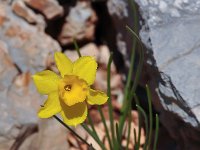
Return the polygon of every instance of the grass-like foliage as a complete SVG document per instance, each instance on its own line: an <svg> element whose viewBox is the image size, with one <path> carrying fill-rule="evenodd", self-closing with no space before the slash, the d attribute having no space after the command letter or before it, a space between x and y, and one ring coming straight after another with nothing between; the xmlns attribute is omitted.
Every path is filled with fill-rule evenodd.
<svg viewBox="0 0 200 150"><path fill-rule="evenodd" d="M83 128L98 144L102 150L106 150L104 143L100 139L98 134L95 129L90 113L82 115L81 122L78 117L74 120L70 120L69 111L73 118L76 114L76 109L72 110L71 107L78 108L85 108L76 104L86 100L86 95L88 96L87 99L89 104L94 104L95 102L99 104L97 108L104 126L106 134L106 138L109 144L109 150L119 150L124 149L128 150L128 146L130 141L130 136L131 132L134 134L134 150L139 150L141 147L140 140L141 142L141 136L142 120L145 124L145 132L146 138L143 147L144 150L148 150L151 149L156 150L157 141L158 139L159 123L159 119L157 114L153 117L152 108L152 99L150 90L147 84L146 86L146 90L148 98L148 116L145 110L140 105L141 103L136 94L136 89L138 85L142 70L144 59L144 52L143 45L138 35L138 16L135 3L133 1L129 1L131 7L133 12L134 18L134 26L132 30L129 26L126 26L127 31L130 33L130 38L133 38L133 44L131 52L130 61L130 66L125 85L123 102L121 110L121 114L117 123L114 122L113 109L111 95L111 88L110 84L111 74L111 64L113 59L113 55L111 52L107 67L107 96L101 92L95 91L102 100L103 101L99 101L95 99L94 95L87 95L88 91L94 91L93 89L87 88L88 83L93 84L94 76L84 76L86 75L78 70L82 69L79 64L85 65L83 62L88 62L85 64L91 64L95 72L96 70L96 62L92 58L86 57L82 58L78 45L74 39L74 44L78 54L79 58L75 65L62 54L58 52L55 56L58 68L61 72L63 78L59 85L60 89L59 93L62 98L63 102L58 100L57 93L50 97L49 99L41 109L40 113L39 113L41 117L46 118L53 116L57 120L64 126L69 130L80 140L84 143L88 145L89 149L95 149L93 146L75 132L69 125L73 125L75 126L80 123ZM45 74L51 75L52 83L56 80L60 80L60 78L55 74L49 71L47 71L42 74L40 73L34 76L35 82L40 91L45 94L49 94L47 90L42 88L43 87L41 81L46 84L50 85L49 80L41 80L47 75ZM139 121L138 134L135 129L131 130L131 123L132 119L131 115L132 105L133 100L135 100L137 111L138 111ZM102 107L100 105L105 103L106 101L109 109L109 114L110 128L106 123L105 117L102 111ZM128 135L126 141L127 143L125 147L122 147L122 140L124 133L125 123L128 122ZM136 47L139 55L139 61L136 68L134 68L135 59ZM62 120L54 114L59 112L63 113L61 114L64 120ZM155 133L153 137L153 122L155 116ZM65 64L72 67L68 67L68 71L69 75L66 75L66 70ZM78 95L82 95L77 92L82 92L83 98L79 99ZM88 124L82 122L86 119L86 115L88 120ZM72 92L72 86L77 87ZM80 89L84 89L87 91L83 93ZM84 80L77 78L85 77ZM70 75L71 72L76 75ZM60 106L59 102L62 102L62 105ZM69 85L65 85L66 83L70 83ZM133 80L133 73L135 78ZM55 100L56 96L57 96L57 101ZM53 88L56 86L50 86ZM77 103L77 98L79 100ZM56 105L58 107L53 107ZM86 112L88 110L83 110ZM93 75L94 73L90 73Z"/></svg>
<svg viewBox="0 0 200 150"><path fill-rule="evenodd" d="M128 120L128 135L126 149L128 150L128 146L130 141L130 133L134 131L135 143L134 149L139 150L140 146L140 142L142 123L143 118L145 123L146 139L144 144L143 149L146 150L150 149L151 143L154 150L156 150L157 141L158 137L159 123L158 115L156 114L155 118L156 122L155 135L153 140L152 138L153 126L153 122L152 103L152 99L149 87L146 84L146 90L148 98L148 104L149 110L148 115L141 106L138 98L135 92L136 88L138 84L141 73L143 62L144 56L143 47L141 41L137 35L130 27L126 26L127 29L130 33L138 42L141 48L139 52L139 61L138 66L136 70L135 79L132 81L133 70L135 57L135 50L133 49L131 56L131 62L126 84L124 92L124 98L123 105L121 109L121 115L118 123L114 124L113 115L113 107L111 101L111 95L110 78L112 58L113 56L111 52L107 68L107 94L109 98L107 104L108 102L110 123L111 135L109 133L108 127L106 123L105 118L103 114L101 106L98 106L98 110L100 114L106 133L106 137L108 141L111 150L118 150L125 149L121 145L124 125L126 120ZM81 125L89 135L93 137L94 140L98 143L102 150L106 150L104 143L100 139L95 129L91 118L88 113L88 118L89 124L82 123ZM139 116L139 131L137 136L135 129L131 132L131 105L134 98ZM80 140L88 145L90 149L94 149L91 144L86 141L77 134L68 126L61 121L58 117L54 116L54 117L72 132ZM75 41L76 49L81 58L81 54L77 45ZM133 45L134 49L137 46Z"/></svg>

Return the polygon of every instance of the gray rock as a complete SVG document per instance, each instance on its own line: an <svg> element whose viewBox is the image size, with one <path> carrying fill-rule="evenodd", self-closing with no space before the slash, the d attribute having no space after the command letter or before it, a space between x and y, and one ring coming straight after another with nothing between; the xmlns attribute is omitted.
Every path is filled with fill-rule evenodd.
<svg viewBox="0 0 200 150"><path fill-rule="evenodd" d="M18 136L16 135L19 134L19 130L17 126L20 126L20 124L17 120L16 118L15 109L13 106L12 100L9 98L8 97L8 92L11 87L12 87L13 81L16 76L18 73L18 72L11 60L11 59L8 54L7 47L7 45L1 41L0 44L0 70L1 74L0 79L0 109L2 113L1 112L0 125L0 149L9 149L13 143L14 142L14 138Z"/></svg>
<svg viewBox="0 0 200 150"><path fill-rule="evenodd" d="M128 7L126 2L119 0L109 0L107 3L107 7L109 8L108 10L110 15L115 15L120 18L128 17L128 11L127 7Z"/></svg>
<svg viewBox="0 0 200 150"><path fill-rule="evenodd" d="M129 32L127 32L126 25L129 25L131 28L137 24L134 24L132 9L129 7L130 5L129 1L123 0L108 0L106 4L108 12L110 16L105 19L109 20L106 22L103 31L105 30L105 37L108 42L107 41L108 48L114 51L113 55L113 59L115 63L118 70L118 71L123 72L125 71L127 73L126 69L125 68L130 66L130 60L129 62L130 55L129 55L132 49L132 43L133 39L131 37Z"/></svg>
<svg viewBox="0 0 200 150"><path fill-rule="evenodd" d="M32 9L27 6L26 5L23 0L17 0L12 3L12 8L13 12L27 21L27 22L31 24L35 24L39 27L44 30L44 29L46 25L45 20L44 22L44 17L41 15L35 13Z"/></svg>
<svg viewBox="0 0 200 150"><path fill-rule="evenodd" d="M40 1L30 0L24 0L26 4L30 7L35 9L42 13L48 20L52 20L58 17L60 17L64 15L64 11L63 7L60 6L57 0L44 0Z"/></svg>
<svg viewBox="0 0 200 150"><path fill-rule="evenodd" d="M162 105L165 109L173 112L179 115L184 121L189 123L196 127L199 125L200 117L199 118L200 108L200 104L199 100L200 96L200 88L199 84L196 84L200 75L200 63L198 57L200 53L200 37L199 35L200 31L199 27L200 19L200 5L199 1L191 0L178 0L172 1L168 0L156 1L148 1L144 0L140 1L136 0L139 5L146 23L150 30L141 30L140 34L144 42L148 47L152 45L153 54L156 61L156 64L160 72L162 72L170 77L170 82L174 85L175 93L171 86L160 84L157 91L160 97ZM168 97L171 97L175 99L175 101L171 101L167 100L161 96L163 94ZM152 41L150 45L147 40L148 38ZM180 96L178 99L176 95L176 91ZM161 76L164 81L164 76Z"/></svg>
<svg viewBox="0 0 200 150"><path fill-rule="evenodd" d="M20 75L18 75L19 73L17 69L9 56L6 43L0 42L0 70L1 74L0 79L0 109L2 113L1 112L0 123L0 149L10 149L11 146L20 133L21 132L21 128L23 125L30 124L36 124L38 121L37 115L36 115L38 107L40 103L39 102L41 98L37 93L35 87L34 87L32 82L30 82L30 75L31 74L27 73ZM19 77L22 76L22 78Z"/></svg>
<svg viewBox="0 0 200 150"><path fill-rule="evenodd" d="M135 0L138 4L140 7L142 11L143 17L150 27L156 26L168 23L173 22L178 19L188 17L195 15L200 15L200 2L197 0L173 0L175 1L169 0Z"/></svg>
<svg viewBox="0 0 200 150"><path fill-rule="evenodd" d="M26 149L32 150L36 150L34 149L41 150L48 150L46 149L55 150L65 150L69 147L66 139L68 130L54 119L53 118L51 119L44 119L39 121L38 130L39 132L36 133L31 135L25 139L24 143L20 146L19 150L28 150Z"/></svg>
<svg viewBox="0 0 200 150"><path fill-rule="evenodd" d="M99 50L96 44L92 43L89 43L87 44L82 47L80 47L80 52L82 56L91 56L95 58L97 60L100 54ZM72 61L76 61L79 57L77 51L75 50L71 51L73 50L66 50L65 53Z"/></svg>
<svg viewBox="0 0 200 150"><path fill-rule="evenodd" d="M0 74L1 72L0 81L0 91L4 90L5 88L9 88L11 86L13 78L18 74L18 71L17 70L13 64L11 59L8 53L7 47L6 43L5 43L0 40Z"/></svg>
<svg viewBox="0 0 200 150"><path fill-rule="evenodd" d="M68 15L65 19L65 22L63 26L62 27L61 32L58 38L59 42L63 45L68 45L73 44L73 39L74 39L79 42L80 41L91 41L94 39L95 25L97 21L97 17L95 12L94 11L91 7L91 3L87 1L78 1L76 4L76 6L71 8Z"/></svg>
<svg viewBox="0 0 200 150"><path fill-rule="evenodd" d="M18 73L17 69L15 67L11 61L11 60L7 52L6 45L5 43L1 42L0 43L0 70L1 74L0 79L0 109L2 112L2 114L0 120L0 126L1 130L0 131L0 135L6 135L6 134L12 127L12 120L9 116L9 111L12 110L11 107L11 103L7 101L7 95L8 87L9 89L12 85L13 80L14 78ZM5 121L6 120L8 121Z"/></svg>
<svg viewBox="0 0 200 150"><path fill-rule="evenodd" d="M1 40L7 43L9 53L13 61L19 68L22 72L31 71L29 72L34 73L36 71L40 71L46 68L47 66L47 60L53 53L53 52L57 50L57 51L61 50L61 49L58 43L46 34L36 26L28 24L26 21L21 18L17 16L12 12L10 7L6 6L7 5L0 4L0 10L1 8L0 15L1 20L2 20L0 24L0 36Z"/></svg>

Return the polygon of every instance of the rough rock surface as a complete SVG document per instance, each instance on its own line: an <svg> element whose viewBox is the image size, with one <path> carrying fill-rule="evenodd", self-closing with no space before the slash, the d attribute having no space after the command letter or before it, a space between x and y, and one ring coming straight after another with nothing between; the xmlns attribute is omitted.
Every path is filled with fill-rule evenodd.
<svg viewBox="0 0 200 150"><path fill-rule="evenodd" d="M24 0L28 6L29 6L39 11L40 12L49 20L55 19L56 17L60 17L64 14L64 10L59 4L57 0L42 0L38 1L34 0Z"/></svg>
<svg viewBox="0 0 200 150"><path fill-rule="evenodd" d="M92 10L90 2L86 1L78 1L75 7L72 7L69 12L69 15L66 17L65 22L61 30L61 32L58 38L58 39L62 46L63 45L68 45L73 43L73 39L74 39L79 42L80 41L92 41L94 38L95 26L96 20L97 22L97 17L94 11Z"/></svg>
<svg viewBox="0 0 200 150"><path fill-rule="evenodd" d="M51 56L53 52L57 50L61 50L59 44L41 30L35 26L29 24L21 18L15 15L11 10L11 8L5 5L0 5L0 20L2 20L0 24L1 29L0 30L0 36L1 40L8 44L8 48L9 54L14 62L22 72L31 71L29 72L34 73L35 71L39 71L46 68L47 58Z"/></svg>
<svg viewBox="0 0 200 150"><path fill-rule="evenodd" d="M15 1L14 1L12 5L12 8L13 12L14 12L19 16L25 19L28 23L33 24L40 24L44 26L45 25L44 18L40 15L36 15L38 14L34 13L34 11L27 6L26 5L24 2L25 1L19 0Z"/></svg>
<svg viewBox="0 0 200 150"><path fill-rule="evenodd" d="M189 123L196 127L199 126L200 118L200 100L199 102L200 94L200 85L196 84L200 75L200 66L198 57L200 53L200 39L199 35L200 31L198 24L200 23L200 5L199 1L191 0L178 0L172 1L166 0L158 1L154 1L140 0L142 1L137 1L141 9L144 18L146 22L149 27L149 31L143 29L140 34L147 46L151 46L146 40L148 35L149 39L150 38L152 46L153 54L157 64L159 71L164 73L161 77L167 84L162 84L160 83L157 91L160 96L161 102L164 108L177 114L182 117L184 121ZM163 94L168 97L172 97L175 101L166 100L166 98L162 97ZM165 75L167 75L170 82L166 81Z"/></svg>
<svg viewBox="0 0 200 150"><path fill-rule="evenodd" d="M30 75L29 73L25 73L20 75L18 75L19 73L17 69L9 56L6 43L0 42L0 70L1 74L0 79L0 109L2 113L0 120L0 150L1 148L5 149L9 149L14 141L14 139L19 135L22 126L27 124L34 125L38 120L36 115L36 111L38 108L40 96L37 94L32 82L30 82Z"/></svg>
<svg viewBox="0 0 200 150"><path fill-rule="evenodd" d="M200 68L198 56L200 52L200 42L199 33L200 31L198 25L200 22L200 8L199 10L200 3L196 0L174 0L176 1L164 0L159 1L157 0L152 1L148 0L136 0L139 6L142 16L144 20L144 24L141 28L140 32L140 36L148 49L146 52L146 62L143 71L143 79L150 85L153 99L152 99L155 110L159 113L159 117L162 124L162 128L166 128L160 132L167 130L169 137L165 136L161 138L169 142L159 145L160 149L199 149L200 130L199 125L200 120L199 115L200 111L199 102L200 95L199 92L200 86L197 84L200 73Z"/></svg>
<svg viewBox="0 0 200 150"><path fill-rule="evenodd" d="M199 114L200 110L199 105L200 103L198 99L200 98L199 89L198 78L200 74L200 69L198 56L200 52L199 28L198 27L200 15L200 4L198 0L135 0L139 6L140 12L144 20L140 21L141 28L140 32L140 36L147 49L145 52L145 61L139 87L136 92L143 101L142 105L143 105L145 109L148 104L145 89L144 91L145 83L149 85L151 90L153 106L155 110L159 115L161 124L160 129L161 136L159 142L159 149L165 150L172 149L199 149L200 136L199 121L200 121ZM123 54L125 59L129 58L130 50L132 45L131 36L124 30L121 29L127 24L131 27L135 26L132 15L133 11L129 10L130 6L126 1L108 0L107 2L108 10L114 24L110 30L115 29L116 41L118 50ZM128 17L125 12L124 9L128 10Z"/></svg>
<svg viewBox="0 0 200 150"><path fill-rule="evenodd" d="M89 44L84 45L86 46L80 47L80 51L82 56L91 56L95 58L97 60L100 54L98 53L100 53L98 48L96 44L92 43L87 43ZM78 54L76 50L66 50L65 53L69 58L73 61L77 60L79 58Z"/></svg>
<svg viewBox="0 0 200 150"><path fill-rule="evenodd" d="M46 119L40 120L38 127L39 132L33 134L26 139L23 144L20 148L20 150L28 150L26 149L33 150L48 150L46 149L53 150L64 150L68 149L68 143L66 142L67 132L66 128L64 127L60 124L54 119L53 118L51 119Z"/></svg>

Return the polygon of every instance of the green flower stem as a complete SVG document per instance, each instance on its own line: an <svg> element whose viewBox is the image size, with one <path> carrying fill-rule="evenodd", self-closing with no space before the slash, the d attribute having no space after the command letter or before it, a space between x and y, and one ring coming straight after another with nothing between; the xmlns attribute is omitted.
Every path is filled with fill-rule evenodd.
<svg viewBox="0 0 200 150"><path fill-rule="evenodd" d="M85 129L88 134L91 134L89 135L93 137L93 138L98 144L102 149L102 150L106 150L105 146L104 145L96 135L97 134L95 134L90 130L86 124L82 123L81 126Z"/></svg>
<svg viewBox="0 0 200 150"><path fill-rule="evenodd" d="M156 115L156 123L155 136L154 143L153 150L156 150L157 143L158 139L159 127L159 118L157 114Z"/></svg>
<svg viewBox="0 0 200 150"><path fill-rule="evenodd" d="M109 59L107 67L107 94L109 98L108 99L109 116L110 120L110 124L112 139L114 143L113 145L114 145L114 149L116 149L115 146L117 146L117 144L115 144L116 139L115 141L114 125L113 113L113 109L111 99L111 92L110 79L111 69L111 65L113 57L113 53L111 53Z"/></svg>
<svg viewBox="0 0 200 150"><path fill-rule="evenodd" d="M141 107L138 105L136 105L137 108L141 113L144 117L145 121L145 125L146 133L147 136L145 140L144 149L145 150L147 149L148 139L149 130L148 127L148 118L145 112L142 107Z"/></svg>
<svg viewBox="0 0 200 150"><path fill-rule="evenodd" d="M148 147L150 147L152 134L153 126L153 121L152 106L152 100L150 90L147 84L146 86L147 95L148 99L149 113L149 120L150 124L149 128L148 143Z"/></svg>
<svg viewBox="0 0 200 150"><path fill-rule="evenodd" d="M93 145L86 142L88 141L86 141L81 137L73 130L60 119L55 115L53 117L59 122L66 128L70 131L79 139L84 143L88 145L88 147L89 147L94 150L96 150L91 146Z"/></svg>
<svg viewBox="0 0 200 150"><path fill-rule="evenodd" d="M111 140L108 129L105 119L104 115L103 114L101 106L98 105L98 110L100 114L104 127L106 132L106 136L108 140L110 148L110 150L114 149L111 147L113 147L112 144Z"/></svg>
<svg viewBox="0 0 200 150"><path fill-rule="evenodd" d="M88 113L88 117L89 123L92 129L92 131L98 138L99 140L99 137L94 127L94 124L91 118L90 113Z"/></svg>
<svg viewBox="0 0 200 150"><path fill-rule="evenodd" d="M81 55L79 47L75 39L73 39L73 41L74 45L79 57L81 57Z"/></svg>

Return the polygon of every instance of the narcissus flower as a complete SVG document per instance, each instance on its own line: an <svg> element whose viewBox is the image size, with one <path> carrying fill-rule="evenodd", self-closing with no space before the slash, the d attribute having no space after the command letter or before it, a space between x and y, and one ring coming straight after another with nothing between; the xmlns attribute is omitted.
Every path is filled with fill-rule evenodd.
<svg viewBox="0 0 200 150"><path fill-rule="evenodd" d="M66 124L71 126L75 126L81 123L86 119L88 111L87 104L93 105L95 104L100 105L105 103L108 98L106 94L102 92L91 89L90 87L94 82L96 74L97 64L93 57L88 56L84 56L73 62L65 55L60 52L56 52L54 56L55 56L55 60L57 67L60 72L60 76L53 72L49 70L42 71L33 75L33 79L37 89L41 94L48 95L48 97L43 107L42 106L37 115L41 118L48 118L58 113L60 113L63 120Z"/></svg>

